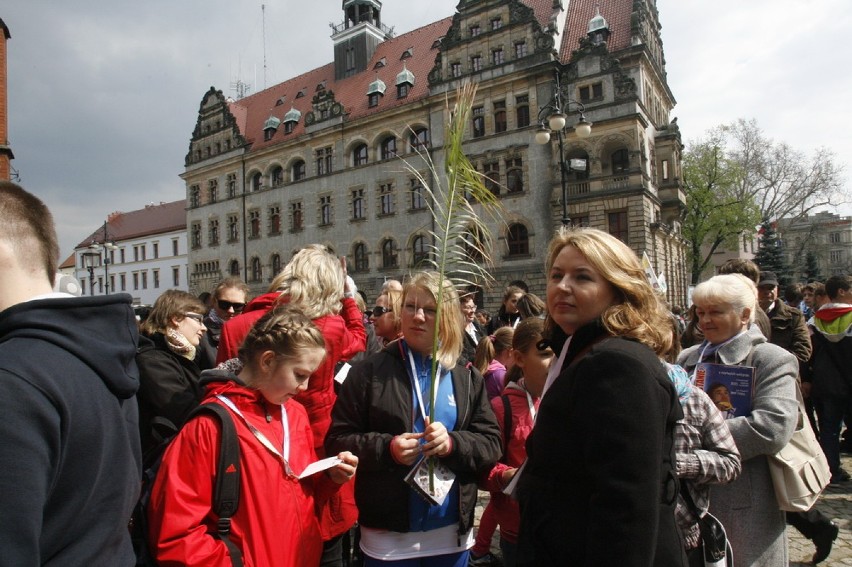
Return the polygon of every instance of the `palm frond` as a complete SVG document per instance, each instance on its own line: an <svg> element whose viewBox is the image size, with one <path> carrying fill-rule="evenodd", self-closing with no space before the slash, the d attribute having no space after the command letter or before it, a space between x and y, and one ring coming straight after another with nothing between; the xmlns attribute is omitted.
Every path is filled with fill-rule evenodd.
<svg viewBox="0 0 852 567"><path fill-rule="evenodd" d="M463 148L465 128L470 120L477 86L467 83L456 92L454 105L447 99L446 112L449 116L444 133L443 155L444 171L439 171L428 152L417 152L427 165L430 179L406 161L406 167L414 176L426 194L428 206L432 214L435 229L429 231L432 240L428 262L439 275L438 290L443 290L445 281L449 280L458 288L470 285L489 286L494 280L487 268L491 263L492 237L491 226L497 226L503 222L502 207L496 195L486 188L483 174L477 171L465 154ZM439 338L444 296L442 291L436 298L435 339L432 348L432 359L430 399L434 401L437 384ZM430 461L430 490L434 490L433 465ZM434 404L430 404L430 422L433 418ZM458 309L456 304L445 308Z"/></svg>

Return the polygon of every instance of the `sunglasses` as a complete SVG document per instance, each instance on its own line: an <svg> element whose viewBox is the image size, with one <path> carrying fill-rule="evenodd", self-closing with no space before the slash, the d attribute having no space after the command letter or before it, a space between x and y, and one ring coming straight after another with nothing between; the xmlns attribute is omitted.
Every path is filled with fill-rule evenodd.
<svg viewBox="0 0 852 567"><path fill-rule="evenodd" d="M187 312L184 317L192 319L198 322L199 323L203 324L203 319L204 319L203 315L197 313L191 312Z"/></svg>
<svg viewBox="0 0 852 567"><path fill-rule="evenodd" d="M372 310L371 312L372 316L376 318L380 317L386 313L392 312L391 311L391 310L381 306L375 306Z"/></svg>
<svg viewBox="0 0 852 567"><path fill-rule="evenodd" d="M232 302L220 299L218 299L217 302L218 306L224 311L228 311L229 309L233 308L235 312L241 312L244 308L246 304L244 303Z"/></svg>

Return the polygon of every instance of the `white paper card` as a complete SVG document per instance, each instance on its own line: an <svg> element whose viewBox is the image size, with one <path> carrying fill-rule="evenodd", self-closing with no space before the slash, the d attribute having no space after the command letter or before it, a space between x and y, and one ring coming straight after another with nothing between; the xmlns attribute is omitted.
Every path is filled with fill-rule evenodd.
<svg viewBox="0 0 852 567"><path fill-rule="evenodd" d="M442 505L448 495L455 480L455 473L447 467L437 458L433 459L434 463L433 467L434 479L434 491L430 491L429 486L429 458L422 458L419 462L415 464L405 478L406 482L414 489L416 493L426 500L430 505Z"/></svg>
<svg viewBox="0 0 852 567"><path fill-rule="evenodd" d="M334 380L340 384L343 384L347 376L349 371L353 367L348 363L344 363L334 377Z"/></svg>
<svg viewBox="0 0 852 567"><path fill-rule="evenodd" d="M300 479L302 479L335 466L343 461L337 457L333 456L309 464L299 476Z"/></svg>

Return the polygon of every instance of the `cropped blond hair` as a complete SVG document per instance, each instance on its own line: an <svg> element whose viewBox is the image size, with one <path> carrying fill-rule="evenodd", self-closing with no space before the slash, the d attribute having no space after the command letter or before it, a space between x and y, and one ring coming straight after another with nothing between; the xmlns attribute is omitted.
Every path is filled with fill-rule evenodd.
<svg viewBox="0 0 852 567"><path fill-rule="evenodd" d="M437 351L438 362L446 368L453 368L457 363L462 350L463 317L458 307L458 294L454 285L448 278L444 278L441 310L437 320L439 344ZM427 292L438 302L440 275L433 271L424 271L414 274L405 285L399 305L404 305L407 296L416 288Z"/></svg>

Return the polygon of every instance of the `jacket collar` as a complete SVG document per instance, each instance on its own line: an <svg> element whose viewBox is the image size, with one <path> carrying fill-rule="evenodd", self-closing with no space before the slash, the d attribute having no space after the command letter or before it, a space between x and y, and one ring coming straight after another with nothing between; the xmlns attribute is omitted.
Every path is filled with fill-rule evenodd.
<svg viewBox="0 0 852 567"><path fill-rule="evenodd" d="M731 365L738 364L746 359L753 347L767 341L757 326L758 325L751 324L745 333L740 334L719 348L716 353L716 357L719 363L727 365ZM683 366L691 368L697 365L702 351L702 345L696 345L691 351L687 351L687 354L683 362Z"/></svg>

